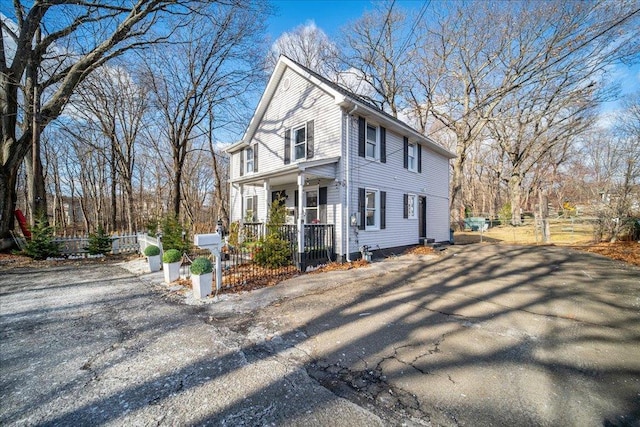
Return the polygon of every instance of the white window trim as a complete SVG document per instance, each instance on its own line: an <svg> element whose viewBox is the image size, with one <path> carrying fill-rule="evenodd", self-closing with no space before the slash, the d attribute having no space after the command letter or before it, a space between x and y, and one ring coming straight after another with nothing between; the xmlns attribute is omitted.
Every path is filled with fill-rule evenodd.
<svg viewBox="0 0 640 427"><path fill-rule="evenodd" d="M253 145L247 148L244 152L245 153L245 157L244 161L245 169L244 173L248 175L249 174L253 174L254 172L254 168L255 150ZM249 157L249 152L251 152L251 160ZM249 170L249 165L251 165L251 170Z"/></svg>
<svg viewBox="0 0 640 427"><path fill-rule="evenodd" d="M407 156L407 160L408 170L412 172L417 172L417 161L418 163L417 149L418 145L415 143L409 143L408 145ZM413 149L413 157L409 155ZM413 159L413 164L411 163L410 159Z"/></svg>
<svg viewBox="0 0 640 427"><path fill-rule="evenodd" d="M307 124L306 122L302 124L291 128L291 162L298 162L305 161L307 157L307 149L308 137ZM300 158L296 159L296 131L304 128L305 133L304 148L304 156Z"/></svg>
<svg viewBox="0 0 640 427"><path fill-rule="evenodd" d="M380 231L380 190L371 188L365 188L365 231ZM368 210L367 203L366 204L367 198L367 193L375 193L374 221L374 225L370 226L371 225L366 224L367 215L366 214Z"/></svg>
<svg viewBox="0 0 640 427"><path fill-rule="evenodd" d="M380 155L379 156L380 150L380 127L373 123L369 122L365 122L365 158L372 160L379 161ZM367 145L369 141L368 136L368 126L375 128L376 136L375 146L374 151L374 157L367 155Z"/></svg>
<svg viewBox="0 0 640 427"><path fill-rule="evenodd" d="M407 199L408 206L407 207L408 219L418 219L418 206L417 208L418 200L418 195L409 193ZM411 200L413 200L413 213L409 210L409 206L411 206L410 201Z"/></svg>

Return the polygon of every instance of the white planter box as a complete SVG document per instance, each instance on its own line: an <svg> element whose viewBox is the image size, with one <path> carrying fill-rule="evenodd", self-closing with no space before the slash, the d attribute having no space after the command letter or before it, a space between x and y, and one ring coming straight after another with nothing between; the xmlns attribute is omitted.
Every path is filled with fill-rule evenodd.
<svg viewBox="0 0 640 427"><path fill-rule="evenodd" d="M149 265L150 271L152 272L156 272L160 270L161 268L161 256L159 255L155 255L153 256L149 256L147 257Z"/></svg>
<svg viewBox="0 0 640 427"><path fill-rule="evenodd" d="M212 287L213 273L208 273L201 275L191 275L192 284L194 295L194 297L199 299L204 298L212 292Z"/></svg>
<svg viewBox="0 0 640 427"><path fill-rule="evenodd" d="M172 283L180 278L180 271L181 261L171 263L163 263L164 279L166 283Z"/></svg>

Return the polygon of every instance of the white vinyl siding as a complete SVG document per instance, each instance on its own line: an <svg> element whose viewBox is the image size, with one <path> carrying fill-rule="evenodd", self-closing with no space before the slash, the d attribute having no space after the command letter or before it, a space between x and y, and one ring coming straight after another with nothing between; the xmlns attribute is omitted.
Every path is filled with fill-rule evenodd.
<svg viewBox="0 0 640 427"><path fill-rule="evenodd" d="M358 156L358 118L353 116L350 125L351 140L350 148L351 156L350 213L358 213L358 188L372 188L386 192L385 228L373 233L358 231L350 227L350 253L357 253L359 246L368 245L372 247L389 248L411 245L419 243L418 197L422 196L427 197L428 210L426 223L427 237L442 241L449 240L448 177L449 163L448 159L422 147L422 173L412 172L404 168L403 136L387 128L386 133L386 148L387 156L386 163L376 162ZM404 194L411 194L415 196L415 219L404 218ZM439 198L430 207L430 203L435 196Z"/></svg>
<svg viewBox="0 0 640 427"><path fill-rule="evenodd" d="M296 163L296 158L294 150L295 143L294 130L312 120L314 121L314 141L313 160L340 156L341 149L340 138L340 107L335 104L335 99L330 95L292 70L288 68L284 73L279 84L262 118L253 118L260 119L261 123L253 137L252 142L264 146L259 148L260 158L260 174L276 171L284 167L284 136L286 128L291 130L291 163ZM288 80L288 89L284 89L283 81ZM231 177L238 178L238 174L234 173Z"/></svg>

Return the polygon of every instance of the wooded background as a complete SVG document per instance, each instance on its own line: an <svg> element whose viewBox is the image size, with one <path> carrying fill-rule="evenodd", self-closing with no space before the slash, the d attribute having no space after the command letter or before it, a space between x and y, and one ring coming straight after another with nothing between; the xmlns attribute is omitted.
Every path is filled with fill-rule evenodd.
<svg viewBox="0 0 640 427"><path fill-rule="evenodd" d="M155 219L174 214L193 231L212 231L219 219L227 226L228 160L221 148L241 138L277 58L281 53L342 85L451 150L457 157L451 162L451 225L458 227L465 216L488 216L519 226L523 214L552 210L549 215L590 215L600 220L602 238L616 238L624 218L640 214L640 92L616 85L616 67L640 63L640 8L637 2L609 1L433 2L407 12L393 1L373 3L372 9L346 26L334 41L311 21L270 42L265 36L265 18L275 10L268 2L231 0L201 1L140 0L112 2L15 2L13 11L3 9L0 96L2 147L0 151L0 238L14 228L13 209L22 209L32 221L39 209L47 212L59 235L86 234L101 224L108 232L139 232ZM615 111L602 111L602 103L619 99Z"/></svg>

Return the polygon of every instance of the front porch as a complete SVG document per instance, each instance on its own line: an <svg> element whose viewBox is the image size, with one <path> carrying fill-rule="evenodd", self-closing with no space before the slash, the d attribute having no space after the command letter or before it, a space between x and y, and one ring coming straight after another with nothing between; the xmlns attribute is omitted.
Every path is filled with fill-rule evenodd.
<svg viewBox="0 0 640 427"><path fill-rule="evenodd" d="M303 224L303 233L298 233L298 224L283 224L278 227L277 233L279 237L287 242L291 259L291 264L301 271L305 271L307 268L334 261L336 260L335 239L335 226L331 224ZM242 246L247 261L252 262L256 251L261 251L260 242L267 234L267 228L265 223L257 222L240 223L238 231L232 231L232 235L226 239L232 251Z"/></svg>

